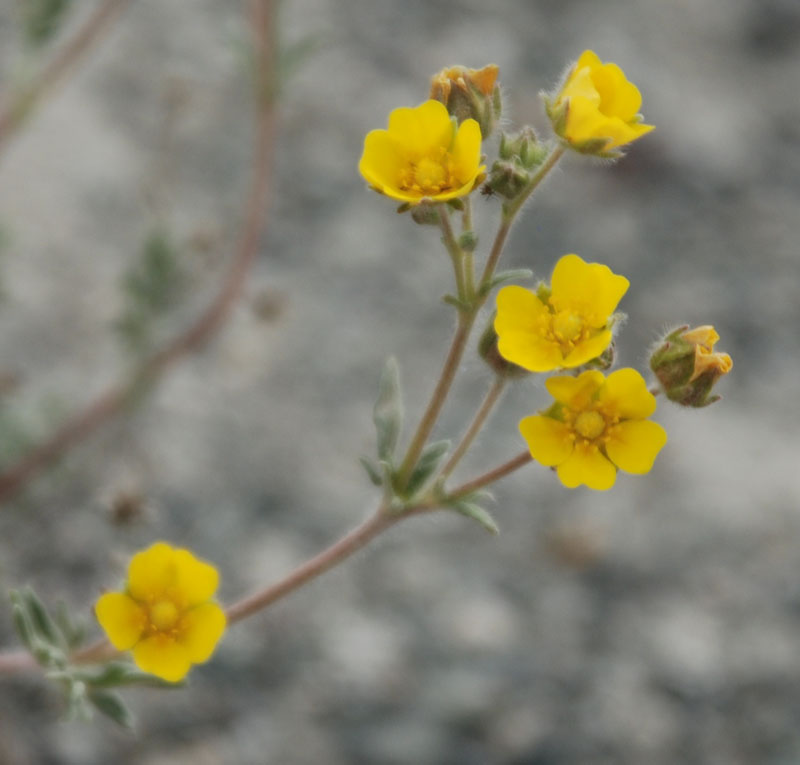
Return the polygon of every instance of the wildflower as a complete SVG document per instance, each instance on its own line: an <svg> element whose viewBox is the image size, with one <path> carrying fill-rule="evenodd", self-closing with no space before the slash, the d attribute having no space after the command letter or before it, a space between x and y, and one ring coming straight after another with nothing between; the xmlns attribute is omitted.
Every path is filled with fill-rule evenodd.
<svg viewBox="0 0 800 765"><path fill-rule="evenodd" d="M397 108L389 115L388 130L374 130L367 134L359 167L361 174L375 190L395 199L414 204L426 201L445 201L466 195L481 181L485 167L480 165L481 153L481 134L479 124L473 119L465 119L458 128L441 102L430 100L414 108Z"/></svg>
<svg viewBox="0 0 800 765"><path fill-rule="evenodd" d="M497 313L494 326L499 337L498 350L504 358L532 372L541 372L578 367L601 355L612 341L613 311L630 285L625 277L615 274L605 265L585 262L578 255L568 254L561 257L554 269L550 288L541 285L536 293L519 286L506 286L497 295Z"/></svg>
<svg viewBox="0 0 800 765"><path fill-rule="evenodd" d="M730 372L734 363L728 353L714 351L714 346L720 338L713 326L705 325L690 329L685 325L666 335L652 355L650 365L668 398L684 406L699 407L706 406L720 399L718 395L710 396L711 390L719 378Z"/></svg>
<svg viewBox="0 0 800 765"><path fill-rule="evenodd" d="M205 662L211 655L225 628L226 618L221 608L210 600L218 586L218 572L213 566L194 557L189 550L174 548L163 542L158 542L134 555L129 565L127 586L124 592L107 593L100 597L95 606L96 616L116 650L132 650L134 660L139 668L170 682L177 682L186 676L192 664Z"/></svg>
<svg viewBox="0 0 800 765"><path fill-rule="evenodd" d="M559 92L553 96L545 95L545 106L556 133L574 149L580 152L612 157L620 155L617 149L637 139L655 128L651 125L642 124L642 117L638 112L641 105L641 95L637 87L627 79L623 71L614 63L603 63L593 51L585 50L570 70Z"/></svg>
<svg viewBox="0 0 800 765"><path fill-rule="evenodd" d="M519 424L520 432L527 443L532 457L543 465L556 467L559 478L566 487L574 488L582 484L597 490L606 490L615 484L617 468L630 473L643 474L649 472L657 455L667 440L666 432L660 425L646 419L655 411L656 402L641 375L629 367L614 372L607 377L597 370L585 371L577 377L566 376L552 377L545 384L556 401L546 412L524 418Z"/></svg>
<svg viewBox="0 0 800 765"><path fill-rule="evenodd" d="M499 68L492 64L477 70L459 66L445 68L432 78L430 98L442 102L447 108L448 112L460 122L468 118L472 118L478 121L484 140L492 133L495 124L500 117L502 109L500 88L497 82Z"/></svg>

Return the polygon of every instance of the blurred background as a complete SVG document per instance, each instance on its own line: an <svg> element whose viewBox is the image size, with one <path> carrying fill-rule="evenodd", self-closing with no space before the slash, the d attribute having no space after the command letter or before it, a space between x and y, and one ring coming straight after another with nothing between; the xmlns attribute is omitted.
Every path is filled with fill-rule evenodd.
<svg viewBox="0 0 800 765"><path fill-rule="evenodd" d="M356 169L366 131L383 126L391 109L426 99L431 75L446 65L500 65L508 125L547 129L538 97L586 47L619 64L642 92L645 119L658 127L615 165L567 156L513 230L503 265L532 268L543 279L566 251L606 264L632 281L621 307L630 317L619 339L619 362L646 371L647 349L670 325L713 323L736 365L718 387L725 400L706 410L684 411L661 401L656 416L671 438L648 477L625 476L608 493L564 489L548 470L532 464L495 486L497 539L461 518L442 514L401 524L341 567L275 607L231 629L211 662L193 671L190 690L124 692L138 719L138 736L107 722L65 723L55 688L35 674L0 679L0 763L49 763L509 764L800 764L800 299L800 98L800 5L794 0L706 0L702 3L575 0L405 0L294 0L281 6L279 33L292 58L281 97L272 207L257 264L230 320L202 353L188 357L132 407L0 510L0 589L31 585L48 604L61 599L93 626L91 606L102 588L117 586L130 553L160 538L189 548L220 567L224 602L280 577L367 516L378 499L356 458L374 451L371 409L381 365L390 353L400 361L407 415L415 423L433 387L452 331L454 311L439 300L450 287L450 265L435 231L394 213L395 204L367 190ZM250 171L252 111L243 3L137 1L5 150L0 165L0 377L0 456L6 465L133 367L138 354L185 327L214 294L234 248ZM516 383L459 472L461 480L501 463L523 449L516 422L549 400L540 379ZM78 29L95 3L75 3L53 42L38 53L25 43L20 24L27 2L2 0L0 10L0 101ZM435 434L456 438L491 378L471 351ZM475 197L484 257L500 203ZM0 608L1 646L19 648L7 607ZM142 295L160 295L143 317Z"/></svg>

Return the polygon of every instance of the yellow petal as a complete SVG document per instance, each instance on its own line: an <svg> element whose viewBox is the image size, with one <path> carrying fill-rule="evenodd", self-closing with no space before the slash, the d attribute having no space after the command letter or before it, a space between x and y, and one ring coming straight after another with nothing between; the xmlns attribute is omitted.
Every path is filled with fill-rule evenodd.
<svg viewBox="0 0 800 765"><path fill-rule="evenodd" d="M133 658L138 667L142 670L169 682L177 682L183 679L189 671L191 665L188 649L169 636L159 634L147 638L139 642L133 649Z"/></svg>
<svg viewBox="0 0 800 765"><path fill-rule="evenodd" d="M620 424L615 430L613 436L606 445L606 450L609 457L619 468L627 472L637 474L643 474L650 471L657 455L667 440L667 434L662 426L649 420L631 420Z"/></svg>
<svg viewBox="0 0 800 765"><path fill-rule="evenodd" d="M592 401L605 382L604 374L596 370L590 370L582 373L577 377L567 376L550 377L546 382L547 389L556 400L576 411L585 410Z"/></svg>
<svg viewBox="0 0 800 765"><path fill-rule="evenodd" d="M565 461L572 452L574 443L570 430L566 424L550 417L534 415L522 419L519 424L519 431L527 443L532 457L540 463L546 466L555 466Z"/></svg>
<svg viewBox="0 0 800 765"><path fill-rule="evenodd" d="M569 77L560 95L561 99L570 98L570 110L573 106L573 99L583 99L592 105L592 110L597 112L597 107L600 102L600 95L597 90L593 81L590 68L578 65Z"/></svg>
<svg viewBox="0 0 800 765"><path fill-rule="evenodd" d="M399 181L400 171L404 163L402 151L393 137L385 130L372 130L365 138L363 154L359 163L359 171L369 184L392 195L389 190L397 189Z"/></svg>
<svg viewBox="0 0 800 765"><path fill-rule="evenodd" d="M409 155L412 160L428 154L438 147L449 149L453 141L453 124L445 106L439 101L429 100L416 107L401 107L392 111L389 118L388 132Z"/></svg>
<svg viewBox="0 0 800 765"><path fill-rule="evenodd" d="M503 287L497 294L497 315L494 322L495 331L500 335L505 332L512 331L522 331L538 333L542 325L543 320L549 319L549 311L536 294L529 290L516 285Z"/></svg>
<svg viewBox="0 0 800 765"><path fill-rule="evenodd" d="M638 112L641 106L641 95L637 87L628 81L622 70L615 63L609 63L592 70L592 78L601 97L600 106L600 111L607 116L619 117L623 122L631 122Z"/></svg>
<svg viewBox="0 0 800 765"><path fill-rule="evenodd" d="M580 366L599 356L604 352L611 342L613 333L609 330L604 330L591 336L584 341L578 344L564 359L562 365L565 368L572 368Z"/></svg>
<svg viewBox="0 0 800 765"><path fill-rule="evenodd" d="M612 464L597 448L590 446L577 446L567 460L558 466L557 470L559 478L564 485L569 488L574 488L582 484L596 490L607 490L614 485L616 478L616 469Z"/></svg>
<svg viewBox="0 0 800 765"><path fill-rule="evenodd" d="M184 549L176 549L174 555L176 570L176 588L186 605L191 606L208 601L216 591L220 579L217 570L210 564L197 559L192 553Z"/></svg>
<svg viewBox="0 0 800 765"><path fill-rule="evenodd" d="M122 593L107 593L100 597L95 606L95 613L100 624L106 633L111 644L118 650L127 650L133 647L140 638L147 624L147 615L143 607L126 594Z"/></svg>
<svg viewBox="0 0 800 765"><path fill-rule="evenodd" d="M587 263L576 254L568 254L560 258L554 269L551 282L551 302L557 310L571 310L584 316L597 328L604 326L629 287L629 281L624 277L613 273L607 266L597 263Z"/></svg>
<svg viewBox="0 0 800 765"><path fill-rule="evenodd" d="M583 51L578 60L576 66L579 69L585 67L592 69L602 66L602 62L598 55L588 48L587 50Z"/></svg>
<svg viewBox="0 0 800 765"><path fill-rule="evenodd" d="M528 332L507 331L498 336L498 351L503 358L531 372L544 372L556 370L563 366L563 356L560 345L537 334Z"/></svg>
<svg viewBox="0 0 800 765"><path fill-rule="evenodd" d="M644 419L650 416L656 409L656 399L648 390L646 382L639 372L631 368L624 368L614 372L607 377L605 386L600 392L598 398L610 414L616 414L622 419Z"/></svg>
<svg viewBox="0 0 800 765"><path fill-rule="evenodd" d="M226 623L226 618L222 609L216 603L205 603L188 611L182 619L182 629L179 641L186 649L192 663L201 663L206 661L212 654L225 629Z"/></svg>
<svg viewBox="0 0 800 765"><path fill-rule="evenodd" d="M472 184L478 173L481 154L481 133L479 124L473 119L465 119L458 129L452 149L453 172L461 184Z"/></svg>
<svg viewBox="0 0 800 765"><path fill-rule="evenodd" d="M174 562L174 551L171 546L163 542L157 542L150 547L134 555L129 565L128 576L128 591L133 598L138 601L145 601L158 598L168 589L174 585L176 573Z"/></svg>

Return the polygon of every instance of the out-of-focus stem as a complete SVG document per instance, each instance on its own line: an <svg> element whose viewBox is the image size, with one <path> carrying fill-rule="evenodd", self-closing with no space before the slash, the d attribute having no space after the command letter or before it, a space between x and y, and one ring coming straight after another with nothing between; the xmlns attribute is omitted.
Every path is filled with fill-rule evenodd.
<svg viewBox="0 0 800 765"><path fill-rule="evenodd" d="M9 101L0 111L0 153L6 143L21 126L38 103L73 71L81 59L102 36L133 0L103 0L91 14L75 35L20 93L12 95Z"/></svg>
<svg viewBox="0 0 800 765"><path fill-rule="evenodd" d="M71 448L89 436L109 419L122 413L142 386L151 384L187 354L203 346L227 318L244 285L246 277L257 254L259 242L265 226L265 214L268 202L275 129L273 93L274 89L275 53L273 36L274 0L250 0L250 11L256 42L259 80L256 84L257 101L251 184L245 203L241 236L227 276L215 298L203 313L184 331L145 360L131 377L103 393L82 410L65 422L48 440L34 448L0 474L0 504L12 498L32 479Z"/></svg>

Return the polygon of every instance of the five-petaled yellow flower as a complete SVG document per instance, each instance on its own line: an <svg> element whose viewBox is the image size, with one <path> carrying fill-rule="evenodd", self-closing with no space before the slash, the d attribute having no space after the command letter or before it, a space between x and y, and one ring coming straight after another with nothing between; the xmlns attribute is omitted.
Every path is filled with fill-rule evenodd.
<svg viewBox="0 0 800 765"><path fill-rule="evenodd" d="M158 542L134 555L129 565L127 586L124 592L107 593L100 597L95 606L96 615L113 646L120 651L132 649L134 661L139 668L170 682L177 682L186 676L192 664L204 662L209 659L225 628L226 618L220 606L210 601L218 586L218 572L213 566L196 558L188 550L175 548L163 542Z"/></svg>
<svg viewBox="0 0 800 765"><path fill-rule="evenodd" d="M637 475L649 472L658 453L667 441L667 434L659 424L646 419L655 411L656 401L641 375L633 369L625 368L614 372L607 377L595 370L586 371L577 377L561 376L548 379L545 386L557 401L546 413L527 417L520 422L520 432L527 443L532 457L543 465L556 467L561 482L570 489L583 484L595 490L607 490L615 483L617 468Z"/></svg>
<svg viewBox="0 0 800 765"><path fill-rule="evenodd" d="M585 262L576 254L568 254L560 258L553 271L550 290L540 288L538 294L519 286L506 286L497 295L497 313L494 324L498 339L498 350L505 359L532 372L543 372L580 366L602 354L612 340L611 317L618 303L629 287L629 282L625 277L615 274L605 265Z"/></svg>
<svg viewBox="0 0 800 765"><path fill-rule="evenodd" d="M623 71L614 63L603 63L593 51L585 50L570 71L562 88L554 97L545 102L557 133L575 149L589 153L611 156L619 155L616 149L637 139L655 128L651 125L642 124L642 116L638 114L642 101L640 92L634 84L628 81Z"/></svg>
<svg viewBox="0 0 800 765"><path fill-rule="evenodd" d="M475 119L465 119L458 128L440 101L430 100L414 108L400 108L393 110L389 117L388 130L373 130L367 134L359 167L361 174L375 190L395 199L414 204L427 200L444 201L467 195L473 188L486 167L480 165L481 151L481 131Z"/></svg>

